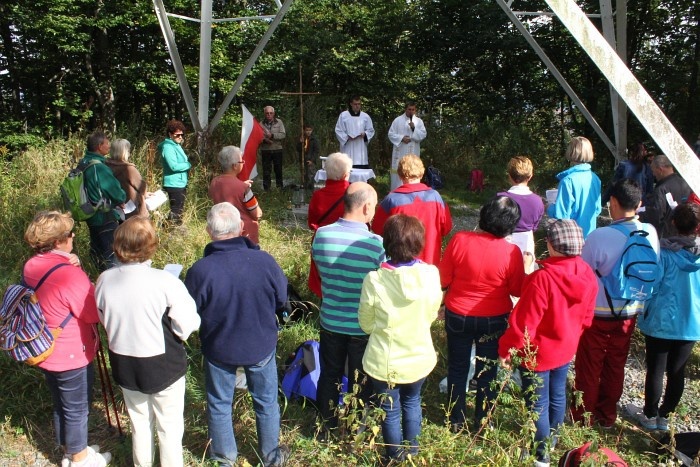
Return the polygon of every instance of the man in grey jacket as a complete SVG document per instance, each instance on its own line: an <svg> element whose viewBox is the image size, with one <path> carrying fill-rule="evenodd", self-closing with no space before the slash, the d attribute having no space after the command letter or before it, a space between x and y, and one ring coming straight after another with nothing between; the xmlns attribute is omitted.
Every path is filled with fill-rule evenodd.
<svg viewBox="0 0 700 467"><path fill-rule="evenodd" d="M283 156L282 141L286 136L285 128L282 121L275 116L275 110L271 105L264 108L264 118L262 125L264 133L264 139L260 146L261 150L263 173L263 187L266 192L271 188L271 181L272 169L274 165L275 179L277 188L283 188Z"/></svg>

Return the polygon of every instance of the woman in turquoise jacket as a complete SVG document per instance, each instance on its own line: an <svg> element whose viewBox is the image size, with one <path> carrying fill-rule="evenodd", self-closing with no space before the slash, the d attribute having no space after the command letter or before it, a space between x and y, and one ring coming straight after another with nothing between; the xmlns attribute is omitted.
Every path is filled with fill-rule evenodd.
<svg viewBox="0 0 700 467"><path fill-rule="evenodd" d="M695 342L700 340L700 240L697 236L700 223L700 206L693 203L679 205L672 214L672 221L679 232L679 236L661 239L661 249L660 262L662 270L658 293L649 303L646 311L638 319L638 327L645 336L647 371L645 385L645 402L643 414L637 414L636 419L644 428L666 430L668 426L667 418L670 413L674 413L684 391L685 368ZM667 378L663 401L660 406L664 372Z"/></svg>
<svg viewBox="0 0 700 467"><path fill-rule="evenodd" d="M559 183L556 201L547 207L547 214L550 218L561 219L572 219L581 227L585 239L596 227L596 220L601 211L601 182L598 176L592 172L590 162L593 162L594 155L591 143L587 138L578 136L572 139L567 149L565 156L573 166L557 175Z"/></svg>
<svg viewBox="0 0 700 467"><path fill-rule="evenodd" d="M425 229L418 218L400 213L388 218L384 228L383 246L390 260L382 264L378 270L370 272L364 279L358 317L361 328L370 335L362 362L365 373L370 376L381 407L387 413L382 423L382 431L388 459L403 460L410 454L414 456L419 452L417 438L421 430L422 413L421 408L421 387L436 364L437 358L430 331L431 323L436 319L442 298L438 268L415 259L425 245Z"/></svg>
<svg viewBox="0 0 700 467"><path fill-rule="evenodd" d="M158 145L158 151L163 169L163 189L168 195L170 202L170 220L176 224L180 224L185 200L187 181L188 183L188 172L191 166L187 156L183 150L181 145L184 140L185 126L180 120L172 120L168 122L166 129L168 137Z"/></svg>

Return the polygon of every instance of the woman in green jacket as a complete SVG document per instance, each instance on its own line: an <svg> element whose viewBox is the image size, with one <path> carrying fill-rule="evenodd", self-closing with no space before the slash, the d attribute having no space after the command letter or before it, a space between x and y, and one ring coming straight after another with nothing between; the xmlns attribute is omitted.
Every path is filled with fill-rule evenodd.
<svg viewBox="0 0 700 467"><path fill-rule="evenodd" d="M183 150L181 145L184 140L185 126L181 121L172 119L168 123L166 129L168 137L158 145L158 151L163 169L163 189L168 195L170 203L170 220L179 225L183 222L181 220L186 194L186 188L188 180L188 172L191 166L187 156Z"/></svg>

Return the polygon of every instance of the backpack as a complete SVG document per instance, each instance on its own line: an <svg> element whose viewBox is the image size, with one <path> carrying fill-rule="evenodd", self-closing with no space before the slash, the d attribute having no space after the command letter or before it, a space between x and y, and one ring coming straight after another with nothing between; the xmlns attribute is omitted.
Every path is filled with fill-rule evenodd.
<svg viewBox="0 0 700 467"><path fill-rule="evenodd" d="M318 341L314 340L308 340L301 344L290 358L287 368L281 380L282 391L288 399L296 399L302 397L316 402L318 381L320 376L321 368L319 353L320 345ZM347 392L348 380L343 375L341 392ZM342 404L342 393L338 402Z"/></svg>
<svg viewBox="0 0 700 467"><path fill-rule="evenodd" d="M36 295L36 292L52 272L59 268L68 265L68 263L61 263L51 268L41 279L33 289L22 282L20 285L10 285L6 290L0 310L0 349L7 352L12 359L34 366L46 360L53 351L56 339L73 316L70 312L57 329L50 330L47 324Z"/></svg>
<svg viewBox="0 0 700 467"><path fill-rule="evenodd" d="M592 446L591 441L577 448L565 452L558 462L558 467L572 467L581 466L585 461L587 465L606 466L620 466L627 467L628 465L616 452L604 447Z"/></svg>
<svg viewBox="0 0 700 467"><path fill-rule="evenodd" d="M70 212L76 221L84 221L94 216L97 212L101 211L105 212L111 209L109 201L104 198L100 189L100 198L95 204L89 197L85 185L85 176L84 174L86 169L101 162L93 160L85 164L81 162L78 166L70 171L63 181L60 187L61 194L65 210ZM99 191L99 182L97 185Z"/></svg>
<svg viewBox="0 0 700 467"><path fill-rule="evenodd" d="M657 454L663 454L671 450L675 457L682 462L683 466L691 467L699 465L695 460L700 458L700 432L686 432L682 433L674 433L672 442L670 433L665 434L660 440L656 450Z"/></svg>
<svg viewBox="0 0 700 467"><path fill-rule="evenodd" d="M440 171L435 166L430 165L426 168L424 176L425 184L431 188L437 190L444 188L444 179Z"/></svg>
<svg viewBox="0 0 700 467"><path fill-rule="evenodd" d="M630 232L625 226L614 224L609 226L623 233L627 238L622 253L615 263L609 275L603 276L596 270L596 275L601 278L608 304L614 316L619 317L614 308L612 300L625 300L626 302L623 307L628 305L632 301L648 301L656 291L656 285L660 275L660 267L657 254L648 240L649 233L644 229L642 224Z"/></svg>

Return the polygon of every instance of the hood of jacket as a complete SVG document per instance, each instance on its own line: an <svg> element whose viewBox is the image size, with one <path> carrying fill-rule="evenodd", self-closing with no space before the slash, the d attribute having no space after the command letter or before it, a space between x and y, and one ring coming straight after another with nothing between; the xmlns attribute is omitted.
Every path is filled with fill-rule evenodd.
<svg viewBox="0 0 700 467"><path fill-rule="evenodd" d="M557 174L557 179L561 181L563 179L572 174L579 172L591 172L591 165L588 163L581 163L570 167L567 169Z"/></svg>
<svg viewBox="0 0 700 467"><path fill-rule="evenodd" d="M206 246L204 252L204 257L221 252L227 252L235 250L246 250L244 249L260 250L260 247L246 237L239 237L241 236L223 240L213 241Z"/></svg>
<svg viewBox="0 0 700 467"><path fill-rule="evenodd" d="M565 299L569 307L580 304L585 296L580 292L591 286L590 282L592 270L579 255L570 257L550 257L538 262L544 273L550 276L550 283L561 290L561 294ZM527 282L522 286L527 288Z"/></svg>
<svg viewBox="0 0 700 467"><path fill-rule="evenodd" d="M435 284L435 278L430 279L430 272L437 274L437 270L433 267L421 261L412 266L405 266L394 268L384 262L378 270L379 281L391 296L401 298L409 302L422 298L426 287Z"/></svg>
<svg viewBox="0 0 700 467"><path fill-rule="evenodd" d="M676 236L667 238L660 239L660 245L662 249L669 250L677 254L668 255L671 260L675 263L680 270L691 273L700 270L700 238L683 236Z"/></svg>

